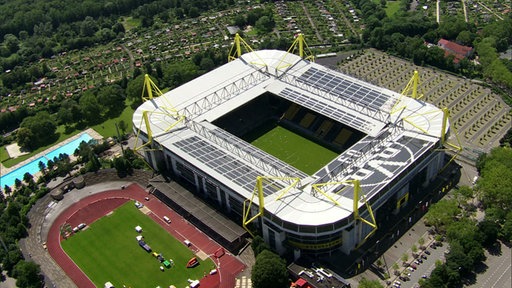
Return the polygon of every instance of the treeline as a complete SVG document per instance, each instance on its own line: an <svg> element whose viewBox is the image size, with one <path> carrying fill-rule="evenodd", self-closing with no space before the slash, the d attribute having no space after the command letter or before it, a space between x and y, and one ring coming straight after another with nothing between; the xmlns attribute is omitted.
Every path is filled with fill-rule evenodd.
<svg viewBox="0 0 512 288"><path fill-rule="evenodd" d="M429 65L457 73L472 78L479 78L491 81L503 90L512 91L512 61L504 59L499 59L499 52L504 52L512 43L512 19L510 15L503 20L495 21L480 27L472 23L466 23L461 16L444 16L440 25L431 17L427 17L421 9L416 11L409 11L407 0L401 1L400 10L390 17L387 16L383 8L387 1L382 1L378 4L370 0L352 0L363 16L366 26L362 36L364 44L413 61L417 65ZM445 51L435 45L442 38L456 42L462 45L474 47L476 52L473 56L455 63L453 56L445 57ZM479 64L471 62L476 58ZM427 43L435 44L427 47Z"/></svg>
<svg viewBox="0 0 512 288"><path fill-rule="evenodd" d="M421 287L431 288L450 287L462 287L465 279L474 279L477 267L486 259L483 249L488 249L492 251L499 251L497 239L509 244L512 242L512 184L512 148L507 146L495 148L488 154L482 154L477 163L477 167L480 177L473 189L466 187L461 187L454 193L454 197L450 199L444 199L432 206L425 217L426 223L433 225L441 237L446 237L449 247L445 263L437 263L428 280L422 280ZM479 205L483 210L483 217L475 217ZM474 200L478 200L481 204L476 204Z"/></svg>

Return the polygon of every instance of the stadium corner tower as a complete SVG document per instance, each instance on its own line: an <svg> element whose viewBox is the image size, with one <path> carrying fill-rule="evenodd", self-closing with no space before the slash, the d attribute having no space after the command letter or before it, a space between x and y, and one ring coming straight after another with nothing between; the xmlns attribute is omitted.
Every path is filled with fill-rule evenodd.
<svg viewBox="0 0 512 288"><path fill-rule="evenodd" d="M222 66L158 97L147 99L135 112L133 117L134 131L145 158L155 169L165 167L175 177L188 182L195 187L191 193L214 205L252 234L259 233L271 247L280 253L291 252L297 257L303 254L319 255L339 250L347 254L370 238L390 213L397 213L405 206L412 195L423 193L422 188L434 178L443 167L445 154L441 148L448 129L447 116L442 110L432 105L362 81L304 59L294 54L276 50L260 50L246 53ZM244 135L269 121L272 121L337 152L337 156L313 174L308 174L248 143ZM290 143L273 143L273 145L290 145Z"/></svg>

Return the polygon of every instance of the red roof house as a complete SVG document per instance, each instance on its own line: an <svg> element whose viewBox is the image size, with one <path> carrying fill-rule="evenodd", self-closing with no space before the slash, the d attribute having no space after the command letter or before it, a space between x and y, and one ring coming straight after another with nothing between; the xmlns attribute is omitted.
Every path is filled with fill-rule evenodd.
<svg viewBox="0 0 512 288"><path fill-rule="evenodd" d="M445 56L452 55L454 55L454 63L458 63L461 60L465 58L470 56L473 52L473 48L472 47L464 46L448 40L444 39L440 39L438 42L438 46L444 50L445 52Z"/></svg>

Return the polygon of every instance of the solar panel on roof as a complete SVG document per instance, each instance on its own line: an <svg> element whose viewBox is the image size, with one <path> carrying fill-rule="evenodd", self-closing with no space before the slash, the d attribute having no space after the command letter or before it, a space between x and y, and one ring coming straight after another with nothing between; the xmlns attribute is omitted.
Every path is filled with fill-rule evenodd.
<svg viewBox="0 0 512 288"><path fill-rule="evenodd" d="M374 110L381 111L385 103L389 100L390 96L385 94L380 91L369 86L365 86L359 82L351 81L340 76L331 74L332 72L320 70L314 67L310 67L300 76L296 80L301 83L314 86L323 91L330 93L334 93L338 95L338 97L343 98L360 105Z"/></svg>
<svg viewBox="0 0 512 288"><path fill-rule="evenodd" d="M197 136L193 136L182 140L177 141L174 145L203 163L203 164L248 190L252 190L255 184L256 177L261 174L251 166L248 165ZM258 151L262 156L266 156L267 160L279 160L270 163L281 165L282 170L285 170L295 174L299 173L304 179L307 175L272 156ZM278 182L274 182L272 188L268 187L264 189L264 195L267 196L285 188L285 185ZM250 145L240 140L238 144ZM219 134L225 133L225 136L230 134L222 130Z"/></svg>

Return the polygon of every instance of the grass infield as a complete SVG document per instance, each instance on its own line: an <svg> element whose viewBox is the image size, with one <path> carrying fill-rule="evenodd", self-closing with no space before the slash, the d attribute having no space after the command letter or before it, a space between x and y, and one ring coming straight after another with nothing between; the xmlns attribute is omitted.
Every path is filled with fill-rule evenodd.
<svg viewBox="0 0 512 288"><path fill-rule="evenodd" d="M275 126L250 143L260 149L291 165L300 170L310 175L314 174L317 171L335 158L339 154L334 152L285 128L281 126ZM268 124L260 128L253 133L260 133L264 130L269 129ZM248 136L253 138L254 134Z"/></svg>
<svg viewBox="0 0 512 288"><path fill-rule="evenodd" d="M214 267L214 262L210 259L202 261L198 258L200 264L194 268L186 268L187 261L195 256L186 246L176 239L149 217L138 210L134 205L134 201L129 201L111 214L100 219L81 231L61 242L63 249L93 282L98 287L104 287L105 282L111 281L115 287L155 287L159 286L166 287L173 285L177 287L184 287L188 284L187 279L200 279ZM135 237L140 234L134 230L137 225L142 226L144 239L154 252L160 253L167 259L172 259L174 263L173 267L162 272L159 268L162 264L153 256L140 247Z"/></svg>

